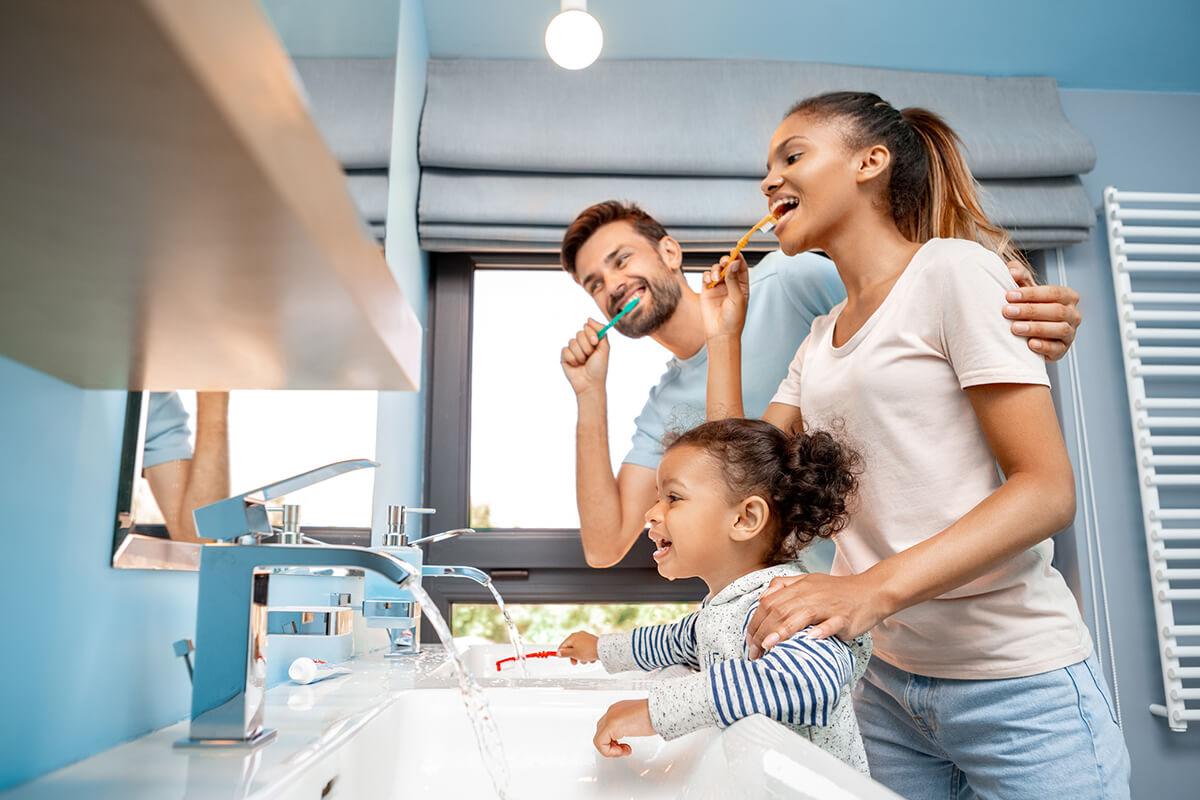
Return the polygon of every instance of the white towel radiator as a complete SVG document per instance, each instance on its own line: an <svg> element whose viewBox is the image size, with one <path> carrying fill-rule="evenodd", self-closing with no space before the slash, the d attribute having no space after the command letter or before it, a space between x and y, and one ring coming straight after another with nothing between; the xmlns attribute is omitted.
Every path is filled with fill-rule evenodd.
<svg viewBox="0 0 1200 800"><path fill-rule="evenodd" d="M1150 706L1151 712L1166 718L1171 730L1185 731L1189 721L1200 721L1200 623L1200 598L1200 194L1124 192L1109 186L1104 193L1104 216L1108 237L1139 484L1166 704Z"/></svg>

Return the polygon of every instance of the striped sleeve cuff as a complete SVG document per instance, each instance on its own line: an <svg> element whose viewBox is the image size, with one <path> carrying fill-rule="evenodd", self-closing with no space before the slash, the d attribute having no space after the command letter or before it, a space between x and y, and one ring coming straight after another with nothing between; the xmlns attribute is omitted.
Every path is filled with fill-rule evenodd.
<svg viewBox="0 0 1200 800"><path fill-rule="evenodd" d="M602 634L597 638L597 651L600 660L607 673L614 673L644 669L635 661L631 633Z"/></svg>
<svg viewBox="0 0 1200 800"><path fill-rule="evenodd" d="M652 686L648 693L648 705L653 729L666 740L671 740L705 727L718 727L720 723L712 703L708 672L701 672L684 677L661 681Z"/></svg>

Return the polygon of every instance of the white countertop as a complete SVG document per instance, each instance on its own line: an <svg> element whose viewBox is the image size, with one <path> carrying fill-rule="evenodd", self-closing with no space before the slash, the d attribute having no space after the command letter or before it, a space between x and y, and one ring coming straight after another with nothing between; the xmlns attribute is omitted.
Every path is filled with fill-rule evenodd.
<svg viewBox="0 0 1200 800"><path fill-rule="evenodd" d="M353 673L304 686L287 681L267 691L263 723L277 732L275 739L253 750L203 751L172 746L188 736L188 719L97 754L0 794L6 800L33 798L88 798L92 800L153 800L252 797L274 793L286 785L304 766L355 733L401 693L418 688L451 688L458 686L442 645L426 645L418 656L390 660L377 652L344 663ZM547 680L498 678L481 681L483 686L569 686L581 688L598 685L596 680ZM614 681L605 681L605 687L618 688ZM621 681L627 688L634 683Z"/></svg>

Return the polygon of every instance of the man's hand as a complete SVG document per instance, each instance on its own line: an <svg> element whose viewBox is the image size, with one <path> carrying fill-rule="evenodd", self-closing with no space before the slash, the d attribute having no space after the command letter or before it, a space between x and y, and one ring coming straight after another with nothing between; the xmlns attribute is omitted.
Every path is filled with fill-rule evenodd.
<svg viewBox="0 0 1200 800"><path fill-rule="evenodd" d="M749 290L749 271L742 255L731 261L726 255L702 276L701 309L706 339L727 336L739 339L745 322ZM721 269L726 269L725 275L721 277ZM707 288L714 283L713 288Z"/></svg>
<svg viewBox="0 0 1200 800"><path fill-rule="evenodd" d="M747 641L750 658L757 658L780 641L784 641L811 625L810 637L819 639L834 636L844 641L850 641L868 631L887 615L871 578L866 575L831 576L818 573L804 575L774 578L761 596L759 604L747 628Z"/></svg>
<svg viewBox="0 0 1200 800"><path fill-rule="evenodd" d="M630 736L649 736L657 734L653 728L648 707L648 699L620 701L612 705L598 723L594 743L597 750L606 757L618 757L630 755L633 750L630 746L621 742L619 739Z"/></svg>
<svg viewBox="0 0 1200 800"><path fill-rule="evenodd" d="M1033 274L1023 265L1015 261L1008 264L1010 272L1018 285L1017 289L1009 291L1005 297L1008 302L1003 311L1005 317L1014 320L1011 329L1013 334L1026 338L1029 348L1049 361L1061 359L1070 348L1082 319L1077 307L1080 299L1078 294L1068 287L1036 285Z"/></svg>
<svg viewBox="0 0 1200 800"><path fill-rule="evenodd" d="M568 636L560 645L558 649L558 656L570 658L572 664L585 663L591 663L598 660L598 651L597 647L598 637L585 631L578 631Z"/></svg>
<svg viewBox="0 0 1200 800"><path fill-rule="evenodd" d="M604 325L590 318L581 330L570 340L561 352L561 363L564 373L577 395L595 388L604 388L610 347L606 337L601 340L596 334Z"/></svg>

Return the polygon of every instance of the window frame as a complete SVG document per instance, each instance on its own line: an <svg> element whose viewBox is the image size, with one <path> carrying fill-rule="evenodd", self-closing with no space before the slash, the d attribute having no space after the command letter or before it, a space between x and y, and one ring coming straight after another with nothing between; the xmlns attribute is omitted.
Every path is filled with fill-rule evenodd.
<svg viewBox="0 0 1200 800"><path fill-rule="evenodd" d="M427 382L424 503L437 510L427 525L428 532L467 527L470 507L471 357L474 277L476 269L550 267L555 263L545 254L513 255L487 260L464 253L432 253L430 260L429 316L425 364L429 372ZM490 528L483 535L458 537L424 546L426 563L473 566L488 572L507 603L602 602L698 602L708 590L700 579L669 581L658 575L651 556L653 544L643 535L619 563L603 570L586 565L578 529ZM437 578L422 584L447 621L452 604L493 602L489 591L470 580ZM437 639L428 625L422 633L423 642Z"/></svg>

